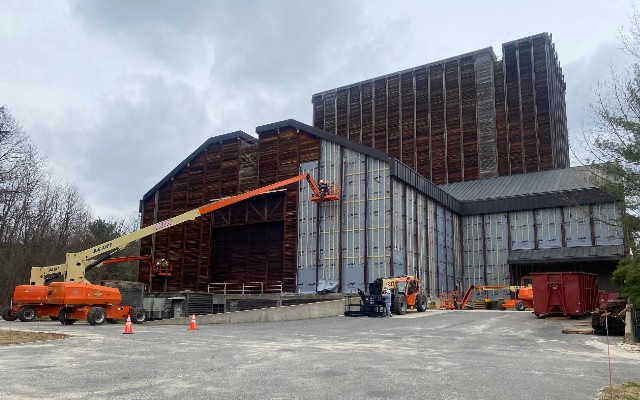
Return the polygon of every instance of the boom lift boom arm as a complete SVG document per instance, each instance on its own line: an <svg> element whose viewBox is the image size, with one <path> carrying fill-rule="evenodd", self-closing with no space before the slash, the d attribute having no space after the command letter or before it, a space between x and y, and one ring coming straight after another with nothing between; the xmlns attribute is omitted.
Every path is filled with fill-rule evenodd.
<svg viewBox="0 0 640 400"><path fill-rule="evenodd" d="M43 267L33 267L31 271L30 285L43 285L48 281L47 276L63 276L65 282L88 283L85 277L86 270L104 261L117 251L122 249L132 242L166 229L195 219L200 216L269 191L301 181L306 179L312 190L314 198L320 196L319 188L313 179L309 174L303 174L255 189L245 193L221 199L176 216L143 228L77 253L67 253L65 264Z"/></svg>

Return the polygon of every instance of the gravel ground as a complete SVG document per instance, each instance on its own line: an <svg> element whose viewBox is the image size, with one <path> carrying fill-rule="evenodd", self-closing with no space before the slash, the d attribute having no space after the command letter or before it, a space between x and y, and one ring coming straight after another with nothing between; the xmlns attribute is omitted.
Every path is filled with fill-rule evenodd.
<svg viewBox="0 0 640 400"><path fill-rule="evenodd" d="M561 334L562 329L576 321L562 319L537 319L527 312L473 311L429 311L390 318L336 317L311 320L225 325L199 325L198 331L189 331L186 326L155 326L133 325L134 335L123 335L124 324L95 326L80 323L65 327L54 321L26 323L0 321L0 329L26 330L71 334L68 339L0 347L0 375L4 379L0 391L3 399L275 399L553 399L595 399L599 389L609 385L609 359L614 383L640 380L640 353L635 346L623 345L620 337L609 338L591 335Z"/></svg>

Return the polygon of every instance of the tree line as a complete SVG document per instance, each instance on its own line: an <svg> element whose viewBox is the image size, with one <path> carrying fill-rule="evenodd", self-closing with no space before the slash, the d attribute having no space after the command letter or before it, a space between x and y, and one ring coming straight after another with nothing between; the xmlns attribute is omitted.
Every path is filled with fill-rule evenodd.
<svg viewBox="0 0 640 400"><path fill-rule="evenodd" d="M94 219L89 206L76 185L62 182L50 173L45 158L40 154L28 135L6 106L0 106L0 304L9 304L15 285L28 284L31 268L64 263L66 252L77 252L112 239L137 228L137 216L106 221L100 218ZM114 264L94 269L87 276L93 282L103 279L137 280L137 269L135 264L123 265ZM121 255L137 254L138 249L134 246Z"/></svg>

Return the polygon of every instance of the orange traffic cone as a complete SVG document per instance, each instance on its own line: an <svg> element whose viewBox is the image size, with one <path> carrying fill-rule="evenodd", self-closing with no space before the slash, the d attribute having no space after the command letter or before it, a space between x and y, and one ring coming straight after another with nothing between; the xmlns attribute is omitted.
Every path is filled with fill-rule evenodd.
<svg viewBox="0 0 640 400"><path fill-rule="evenodd" d="M194 313L191 318L190 324L189 326L189 330L197 330L196 322L196 318Z"/></svg>
<svg viewBox="0 0 640 400"><path fill-rule="evenodd" d="M123 334L133 334L132 325L131 321L130 316L128 316Z"/></svg>

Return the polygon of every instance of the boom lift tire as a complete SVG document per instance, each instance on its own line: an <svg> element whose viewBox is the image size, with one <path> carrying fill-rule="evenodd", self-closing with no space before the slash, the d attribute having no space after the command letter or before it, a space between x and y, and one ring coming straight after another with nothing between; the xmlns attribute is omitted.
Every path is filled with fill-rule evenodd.
<svg viewBox="0 0 640 400"><path fill-rule="evenodd" d="M515 303L515 309L518 311L524 311L526 307L525 306L524 302L520 301L519 301Z"/></svg>
<svg viewBox="0 0 640 400"><path fill-rule="evenodd" d="M17 317L23 322L31 322L35 319L36 315L36 312L34 308L30 307L22 307L17 313Z"/></svg>
<svg viewBox="0 0 640 400"><path fill-rule="evenodd" d="M91 325L103 325L106 319L106 313L103 307L92 307L89 311L87 315L87 322Z"/></svg>
<svg viewBox="0 0 640 400"><path fill-rule="evenodd" d="M395 296L393 303L394 310L396 314L402 315L406 314L407 310L407 301L405 295L401 294L399 294Z"/></svg>
<svg viewBox="0 0 640 400"><path fill-rule="evenodd" d="M141 324L145 322L146 318L145 312L143 308L139 307L136 307L131 309L131 319L132 323L139 324Z"/></svg>
<svg viewBox="0 0 640 400"><path fill-rule="evenodd" d="M66 317L66 311L63 307L58 314L58 319L62 325L71 325L75 323L76 321L76 319L71 319Z"/></svg>
<svg viewBox="0 0 640 400"><path fill-rule="evenodd" d="M14 321L17 319L17 315L14 313L12 311L10 306L7 306L3 308L2 313L2 319L6 321Z"/></svg>
<svg viewBox="0 0 640 400"><path fill-rule="evenodd" d="M427 308L427 299L425 294L421 293L416 296L416 303L415 307L418 312L425 312Z"/></svg>

